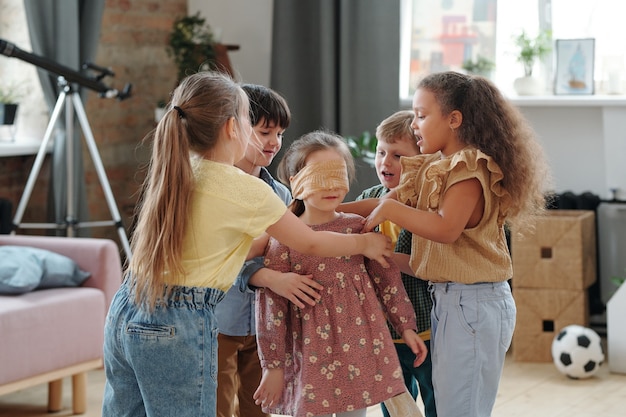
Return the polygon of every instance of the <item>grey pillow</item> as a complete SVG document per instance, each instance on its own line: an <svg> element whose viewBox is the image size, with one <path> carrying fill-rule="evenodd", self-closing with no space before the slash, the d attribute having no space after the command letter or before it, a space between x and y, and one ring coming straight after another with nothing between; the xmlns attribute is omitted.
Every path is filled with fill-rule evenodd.
<svg viewBox="0 0 626 417"><path fill-rule="evenodd" d="M0 294L20 294L37 289L64 287L73 287L81 285L92 274L81 270L73 260L65 256L47 250L31 247L6 245L0 247Z"/></svg>

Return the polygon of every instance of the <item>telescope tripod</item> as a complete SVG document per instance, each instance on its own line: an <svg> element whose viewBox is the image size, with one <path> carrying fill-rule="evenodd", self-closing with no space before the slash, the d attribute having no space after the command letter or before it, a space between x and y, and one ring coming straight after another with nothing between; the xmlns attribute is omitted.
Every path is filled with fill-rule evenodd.
<svg viewBox="0 0 626 417"><path fill-rule="evenodd" d="M59 85L61 89L32 168L27 181L24 192L16 209L13 234L17 228L66 229L67 236L75 236L76 229L84 227L115 226L128 259L131 257L130 245L101 160L79 93L69 85L63 77L59 77ZM60 117L63 106L65 106L66 134L65 152L66 160L67 203L65 223L21 223L22 218L44 160L46 152L56 124ZM79 222L74 212L76 208L75 195L73 184L75 180L74 154L74 114L77 116L102 189L113 220L85 222Z"/></svg>

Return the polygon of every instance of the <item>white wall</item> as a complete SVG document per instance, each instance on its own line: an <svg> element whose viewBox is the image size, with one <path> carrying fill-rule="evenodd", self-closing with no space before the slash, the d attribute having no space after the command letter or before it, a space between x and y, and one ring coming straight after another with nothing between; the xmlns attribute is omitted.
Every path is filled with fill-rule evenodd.
<svg viewBox="0 0 626 417"><path fill-rule="evenodd" d="M221 42L225 44L233 44L241 46L239 50L229 52L229 57L234 70L239 76L241 81L265 85L269 85L270 81L271 51L271 43L273 15L273 0L188 0L188 14L195 14L198 10L216 32L221 30Z"/></svg>
<svg viewBox="0 0 626 417"><path fill-rule="evenodd" d="M554 177L556 192L572 191L577 194L590 191L605 199L613 198L610 188L617 189L617 199L626 199L626 103L626 98L622 96L595 96L587 97L565 96L543 96L520 98L513 98L512 101L519 107L535 129L546 151Z"/></svg>

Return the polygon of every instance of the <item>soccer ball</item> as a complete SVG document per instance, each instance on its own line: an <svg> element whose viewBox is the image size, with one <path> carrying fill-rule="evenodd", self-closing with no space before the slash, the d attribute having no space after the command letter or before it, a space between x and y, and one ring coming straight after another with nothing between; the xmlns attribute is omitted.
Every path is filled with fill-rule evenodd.
<svg viewBox="0 0 626 417"><path fill-rule="evenodd" d="M600 336L594 330L578 325L569 325L562 329L554 338L551 349L552 356L554 363L559 371L570 378L575 379L581 379L590 377L596 373L603 362L605 358Z"/></svg>

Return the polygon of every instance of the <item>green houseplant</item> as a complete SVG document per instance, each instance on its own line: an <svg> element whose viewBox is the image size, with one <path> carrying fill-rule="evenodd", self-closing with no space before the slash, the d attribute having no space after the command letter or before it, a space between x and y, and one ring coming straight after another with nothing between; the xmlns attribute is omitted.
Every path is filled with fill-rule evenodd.
<svg viewBox="0 0 626 417"><path fill-rule="evenodd" d="M377 138L368 131L364 131L360 136L346 136L344 139L349 147L353 157L357 159L360 159L367 163L373 167L376 153Z"/></svg>
<svg viewBox="0 0 626 417"><path fill-rule="evenodd" d="M463 62L462 67L465 70L469 73L483 76L488 78L495 67L495 63L489 59L480 55L478 55L476 59L468 59Z"/></svg>
<svg viewBox="0 0 626 417"><path fill-rule="evenodd" d="M178 82L186 76L199 71L209 69L214 61L216 56L214 45L214 36L211 27L206 23L206 19L200 16L199 12L194 15L181 17L174 22L172 30L169 37L167 53L174 61L178 69L177 78Z"/></svg>
<svg viewBox="0 0 626 417"><path fill-rule="evenodd" d="M524 75L528 77L532 76L533 68L536 61L546 56L552 49L552 45L551 32L547 30L542 31L535 37L528 35L523 29L519 34L514 37L514 42L518 49L517 61L523 64L524 71Z"/></svg>
<svg viewBox="0 0 626 417"><path fill-rule="evenodd" d="M533 76L533 69L536 62L544 57L552 51L552 43L551 32L547 30L542 31L535 37L528 35L523 29L518 35L514 36L514 41L517 48L517 61L523 64L524 76L514 80L514 87L518 95L533 95L542 94L544 90L544 84L541 79Z"/></svg>

